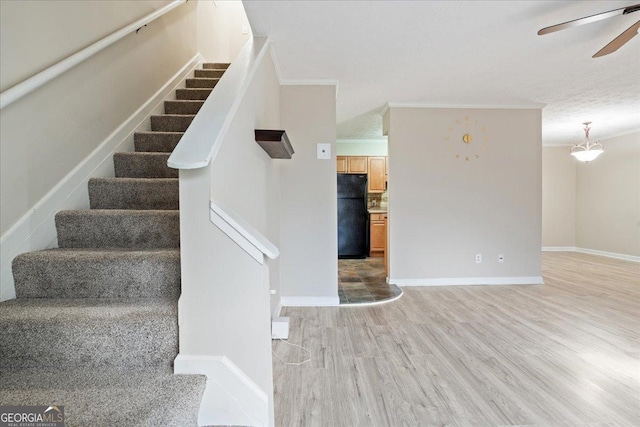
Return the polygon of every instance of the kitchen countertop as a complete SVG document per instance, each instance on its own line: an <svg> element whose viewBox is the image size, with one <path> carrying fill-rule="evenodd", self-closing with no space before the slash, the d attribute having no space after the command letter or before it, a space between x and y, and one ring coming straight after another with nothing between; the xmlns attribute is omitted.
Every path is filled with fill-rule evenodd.
<svg viewBox="0 0 640 427"><path fill-rule="evenodd" d="M371 214L386 214L387 212L387 208L382 208L378 206L374 206L376 207L372 207L368 208L368 213Z"/></svg>

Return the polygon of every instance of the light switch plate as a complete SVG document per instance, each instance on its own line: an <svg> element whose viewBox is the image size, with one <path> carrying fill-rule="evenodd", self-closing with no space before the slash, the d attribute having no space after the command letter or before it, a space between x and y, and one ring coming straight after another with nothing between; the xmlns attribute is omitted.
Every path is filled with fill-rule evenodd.
<svg viewBox="0 0 640 427"><path fill-rule="evenodd" d="M329 143L318 143L317 146L317 159L323 159L330 160L331 158L331 144Z"/></svg>

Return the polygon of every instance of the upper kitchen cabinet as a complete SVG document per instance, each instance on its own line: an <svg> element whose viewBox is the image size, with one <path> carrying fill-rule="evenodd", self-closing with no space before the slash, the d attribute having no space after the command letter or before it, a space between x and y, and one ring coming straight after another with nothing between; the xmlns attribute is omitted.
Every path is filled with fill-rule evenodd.
<svg viewBox="0 0 640 427"><path fill-rule="evenodd" d="M348 169L347 161L347 157L343 156L338 156L336 157L337 163L337 173L347 173Z"/></svg>
<svg viewBox="0 0 640 427"><path fill-rule="evenodd" d="M340 173L366 174L368 171L368 164L366 156L336 156L337 164L337 172Z"/></svg>
<svg viewBox="0 0 640 427"><path fill-rule="evenodd" d="M385 191L386 183L386 157L368 157L368 193L381 193Z"/></svg>

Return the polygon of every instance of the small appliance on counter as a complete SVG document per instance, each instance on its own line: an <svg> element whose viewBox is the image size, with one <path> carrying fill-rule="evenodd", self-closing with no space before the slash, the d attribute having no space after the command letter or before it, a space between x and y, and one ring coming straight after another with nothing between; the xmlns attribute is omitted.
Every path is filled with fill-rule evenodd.
<svg viewBox="0 0 640 427"><path fill-rule="evenodd" d="M367 257L369 250L368 234L369 222L369 216L367 208L367 174L337 174L338 238L338 258L363 259Z"/></svg>

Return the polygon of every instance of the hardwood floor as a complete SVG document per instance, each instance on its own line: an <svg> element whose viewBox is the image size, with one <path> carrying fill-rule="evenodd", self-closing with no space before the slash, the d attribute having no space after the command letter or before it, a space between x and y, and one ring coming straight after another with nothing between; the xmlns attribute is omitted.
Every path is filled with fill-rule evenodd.
<svg viewBox="0 0 640 427"><path fill-rule="evenodd" d="M282 315L290 317L290 342L300 344L311 350L312 361L300 366L285 366L274 358L276 426L423 426L438 425L471 426L521 425L570 426L640 426L640 264L575 253L543 253L544 286L491 286L403 288L405 294L398 301L375 307L286 308ZM304 356L300 350L275 340L273 349L285 361L301 361Z"/></svg>

